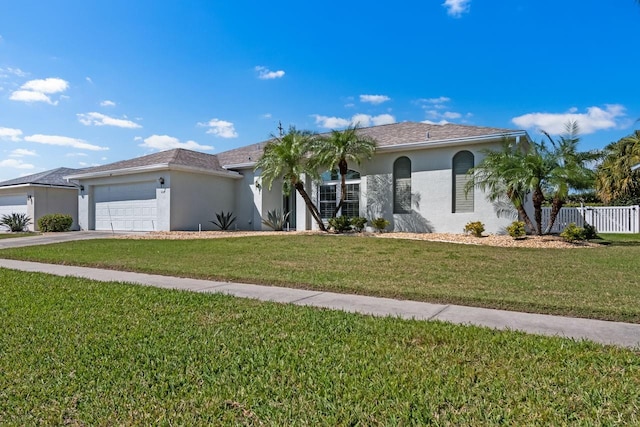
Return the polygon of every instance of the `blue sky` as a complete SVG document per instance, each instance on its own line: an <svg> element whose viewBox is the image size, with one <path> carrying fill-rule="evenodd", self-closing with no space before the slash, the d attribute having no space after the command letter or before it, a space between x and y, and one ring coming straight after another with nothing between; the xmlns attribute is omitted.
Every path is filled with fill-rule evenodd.
<svg viewBox="0 0 640 427"><path fill-rule="evenodd" d="M267 139L281 124L320 132L356 121L363 125L410 121L447 122L527 130L535 140L541 139L539 128L558 134L568 119L577 119L583 130L582 149L600 148L640 128L640 79L638 51L640 44L640 5L633 0L491 0L430 0L383 3L359 1L293 2L117 0L101 1L3 1L0 17L0 181L61 166L80 167L102 164L178 147L216 153Z"/></svg>

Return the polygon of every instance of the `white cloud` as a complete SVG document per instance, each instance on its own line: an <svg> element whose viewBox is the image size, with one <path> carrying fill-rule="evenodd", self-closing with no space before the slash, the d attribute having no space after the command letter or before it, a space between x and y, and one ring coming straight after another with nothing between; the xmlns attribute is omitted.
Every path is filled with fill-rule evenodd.
<svg viewBox="0 0 640 427"><path fill-rule="evenodd" d="M86 157L89 155L86 153L79 152L77 153L68 153L64 156L69 157Z"/></svg>
<svg viewBox="0 0 640 427"><path fill-rule="evenodd" d="M364 114L356 114L350 119L317 115L312 115L315 119L317 125L322 128L333 129L342 128L351 125L357 125L361 127L368 127L374 125L374 126L395 123L396 121L395 117L389 114L383 114L375 116Z"/></svg>
<svg viewBox="0 0 640 427"><path fill-rule="evenodd" d="M100 113L94 112L89 113L77 114L78 120L83 124L87 126L112 126L116 127L133 129L134 128L141 128L142 126L134 122L129 120L113 118L109 116Z"/></svg>
<svg viewBox="0 0 640 427"><path fill-rule="evenodd" d="M48 95L63 92L69 87L68 81L58 78L47 78L45 79L38 79L29 81L22 85L19 90L15 91L11 94L10 99L15 101L30 102L44 102L53 105L57 105L58 101L52 101Z"/></svg>
<svg viewBox="0 0 640 427"><path fill-rule="evenodd" d="M469 12L471 0L445 0L445 2L441 5L447 9L447 14L454 17L458 18L464 13Z"/></svg>
<svg viewBox="0 0 640 427"><path fill-rule="evenodd" d="M258 78L261 79L265 80L281 78L285 75L285 71L282 70L274 71L269 70L267 67L261 66L256 66L255 69L258 73Z"/></svg>
<svg viewBox="0 0 640 427"><path fill-rule="evenodd" d="M5 78L5 77L9 77L9 75L14 75L20 77L24 77L28 74L27 73L18 68L6 67L8 68L0 68L0 77Z"/></svg>
<svg viewBox="0 0 640 427"><path fill-rule="evenodd" d="M34 165L26 163L25 163L21 160L11 159L8 159L0 161L0 167L4 168L25 169L33 169Z"/></svg>
<svg viewBox="0 0 640 427"><path fill-rule="evenodd" d="M446 119L457 119L463 116L459 113L455 112L451 112L447 111L448 112L445 112L441 115Z"/></svg>
<svg viewBox="0 0 640 427"><path fill-rule="evenodd" d="M202 150L206 151L211 150L215 147L209 146L201 145L194 141L180 142L177 138L166 135L153 135L143 140L145 142L139 146L154 149L160 151L178 148L181 148L193 150Z"/></svg>
<svg viewBox="0 0 640 427"><path fill-rule="evenodd" d="M116 103L110 100L102 100L104 101L100 102L100 106L107 107L115 107L116 105Z"/></svg>
<svg viewBox="0 0 640 427"><path fill-rule="evenodd" d="M449 123L448 121L443 119L437 122L429 120L425 120L420 123L423 123L435 125L444 125Z"/></svg>
<svg viewBox="0 0 640 427"><path fill-rule="evenodd" d="M446 103L451 101L452 100L448 97L440 96L442 97L434 98L422 98L418 100L418 102L432 104L441 104Z"/></svg>
<svg viewBox="0 0 640 427"><path fill-rule="evenodd" d="M0 140L8 140L16 142L21 140L21 136L23 132L19 129L0 127Z"/></svg>
<svg viewBox="0 0 640 427"><path fill-rule="evenodd" d="M374 105L378 105L385 102L390 100L391 98L385 95L360 95L360 102L366 103L370 103Z"/></svg>
<svg viewBox="0 0 640 427"><path fill-rule="evenodd" d="M24 138L25 141L39 143L48 145L63 146L74 147L72 148L96 151L101 151L108 150L108 147L101 147L96 145L90 144L83 140L79 139L62 136L36 134Z"/></svg>
<svg viewBox="0 0 640 427"><path fill-rule="evenodd" d="M88 83L93 84L93 80L89 77L87 77L89 76L85 77L85 79Z"/></svg>
<svg viewBox="0 0 640 427"><path fill-rule="evenodd" d="M270 113L266 113L261 116L261 117L265 119L269 119L272 118L272 114Z"/></svg>
<svg viewBox="0 0 640 427"><path fill-rule="evenodd" d="M28 156L36 156L37 154L35 151L26 149L16 149L11 152L9 156L11 157L18 158Z"/></svg>
<svg viewBox="0 0 640 427"><path fill-rule="evenodd" d="M449 123L449 120L453 120L461 118L462 114L457 112L449 111L441 112L437 110L433 109L434 110L426 110L427 119L422 123L437 124L444 124ZM469 114L466 115L469 116Z"/></svg>
<svg viewBox="0 0 640 427"><path fill-rule="evenodd" d="M62 79L58 78L48 78L44 79L31 80L27 82L21 86L21 89L30 90L36 92L48 94L52 94L61 92L65 91L69 87L68 82Z"/></svg>
<svg viewBox="0 0 640 427"><path fill-rule="evenodd" d="M529 113L513 118L512 122L516 125L525 129L535 129L542 130L553 135L558 135L562 134L566 131L565 127L568 122L573 121L577 122L581 134L590 134L600 130L615 128L619 126L617 119L625 118L625 107L618 104L606 104L604 109L594 106L587 108L585 113L579 113L575 107L571 108L565 113Z"/></svg>
<svg viewBox="0 0 640 427"><path fill-rule="evenodd" d="M238 137L238 133L236 131L232 122L216 119L218 118L212 118L209 122L203 123L198 123L199 126L207 127L209 128L206 133L215 135L215 136L223 138L234 138Z"/></svg>

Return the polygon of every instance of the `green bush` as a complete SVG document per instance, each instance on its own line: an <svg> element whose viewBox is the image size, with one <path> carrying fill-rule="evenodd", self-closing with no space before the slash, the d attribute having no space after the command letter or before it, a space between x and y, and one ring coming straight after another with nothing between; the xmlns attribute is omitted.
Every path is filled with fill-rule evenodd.
<svg viewBox="0 0 640 427"><path fill-rule="evenodd" d="M217 226L221 230L228 230L231 225L236 221L236 217L234 216L232 212L224 213L224 211L219 212L221 213L216 213L216 220L209 221Z"/></svg>
<svg viewBox="0 0 640 427"><path fill-rule="evenodd" d="M354 217L352 218L351 219L351 225L353 229L357 232L362 232L366 225L368 220L364 217Z"/></svg>
<svg viewBox="0 0 640 427"><path fill-rule="evenodd" d="M570 223L563 231L560 235L562 238L569 242L585 240L585 229L576 225L575 223Z"/></svg>
<svg viewBox="0 0 640 427"><path fill-rule="evenodd" d="M333 217L328 220L328 223L331 229L332 227L336 232L341 233L351 230L352 223L350 218L346 216L341 216L339 217Z"/></svg>
<svg viewBox="0 0 640 427"><path fill-rule="evenodd" d="M590 224L586 223L585 224L583 228L584 230L584 236L586 240L589 240L598 238L597 231L596 227Z"/></svg>
<svg viewBox="0 0 640 427"><path fill-rule="evenodd" d="M58 214L48 214L43 216L39 218L37 222L39 230L43 232L64 232L69 231L72 225L73 220L71 215L56 213Z"/></svg>
<svg viewBox="0 0 640 427"><path fill-rule="evenodd" d="M479 221L475 221L477 222L470 222L465 225L464 232L467 234L471 234L476 237L482 237L482 234L485 230L484 224Z"/></svg>
<svg viewBox="0 0 640 427"><path fill-rule="evenodd" d="M384 218L380 217L378 218L372 219L370 222L371 224L377 232L383 232L390 223L389 221Z"/></svg>
<svg viewBox="0 0 640 427"><path fill-rule="evenodd" d="M12 232L20 232L24 231L31 222L31 218L27 214L23 213L12 213L3 215L0 219L0 225L6 226Z"/></svg>
<svg viewBox="0 0 640 427"><path fill-rule="evenodd" d="M514 221L512 224L507 227L507 231L509 235L515 239L518 239L523 237L526 235L525 224L523 221Z"/></svg>
<svg viewBox="0 0 640 427"><path fill-rule="evenodd" d="M275 209L267 212L267 218L262 218L262 224L263 224L271 228L275 231L283 231L284 226L286 223L290 215L290 212L284 213L280 209Z"/></svg>

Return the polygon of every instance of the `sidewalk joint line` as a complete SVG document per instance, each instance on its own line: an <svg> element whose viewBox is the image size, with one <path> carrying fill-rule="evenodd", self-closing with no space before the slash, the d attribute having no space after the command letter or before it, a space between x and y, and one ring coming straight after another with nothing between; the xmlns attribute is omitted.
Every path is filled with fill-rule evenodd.
<svg viewBox="0 0 640 427"><path fill-rule="evenodd" d="M450 308L450 305L445 305L443 308L431 316L426 319L428 320L432 320L436 318L438 316L443 312L449 308Z"/></svg>
<svg viewBox="0 0 640 427"><path fill-rule="evenodd" d="M318 293L308 296L295 300L290 301L290 303L294 304L304 300L318 296L323 294L326 292L318 292Z"/></svg>

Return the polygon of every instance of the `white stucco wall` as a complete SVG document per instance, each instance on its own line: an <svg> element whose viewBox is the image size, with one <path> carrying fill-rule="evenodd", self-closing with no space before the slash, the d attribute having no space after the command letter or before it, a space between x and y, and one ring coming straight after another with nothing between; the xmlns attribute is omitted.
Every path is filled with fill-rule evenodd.
<svg viewBox="0 0 640 427"><path fill-rule="evenodd" d="M38 231L37 223L38 219L43 216L49 214L60 214L71 215L73 219L72 230L78 230L78 190L75 188L64 189L66 188L42 187L33 187L31 193L33 196L33 203L29 204L33 206L33 213L31 217L34 223L29 227Z"/></svg>
<svg viewBox="0 0 640 427"><path fill-rule="evenodd" d="M216 214L222 211L234 213L237 217L235 197L235 179L218 176L200 174L178 171L170 171L170 181L167 186L170 190L170 219L170 230L198 230L200 225L202 230L215 230L219 229L210 221L216 219ZM241 228L235 222L231 229Z"/></svg>

